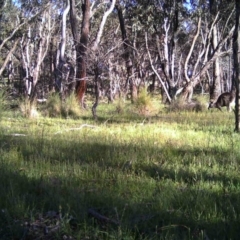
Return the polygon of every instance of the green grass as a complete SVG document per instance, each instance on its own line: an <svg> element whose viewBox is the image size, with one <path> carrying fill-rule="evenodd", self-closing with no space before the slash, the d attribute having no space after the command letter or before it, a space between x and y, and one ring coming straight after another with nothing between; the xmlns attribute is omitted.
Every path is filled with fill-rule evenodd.
<svg viewBox="0 0 240 240"><path fill-rule="evenodd" d="M150 114L141 116L127 103L121 112L117 111L118 104L109 105L102 103L98 109L98 121L93 120L90 109L82 112L79 119L40 118L36 119L24 119L17 113L9 113L2 117L0 132L0 239L63 239L70 236L74 239L211 239L238 239L240 218L240 177L239 173L240 149L240 136L234 132L234 113L216 111L190 112L166 112L163 107ZM109 219L105 221L93 216L92 211Z"/></svg>

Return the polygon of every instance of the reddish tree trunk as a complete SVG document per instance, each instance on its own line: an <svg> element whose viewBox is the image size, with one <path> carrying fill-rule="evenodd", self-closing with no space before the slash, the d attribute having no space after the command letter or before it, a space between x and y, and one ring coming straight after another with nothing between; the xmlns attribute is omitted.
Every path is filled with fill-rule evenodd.
<svg viewBox="0 0 240 240"><path fill-rule="evenodd" d="M75 89L77 98L82 107L84 107L84 98L86 90L86 71L87 67L86 60L86 55L88 43L88 39L90 23L90 0L84 0L84 4L82 6L83 17L80 41L79 40L79 36L77 27L78 25L78 21L76 15L76 13L75 0L71 0L70 3L70 15L72 31L75 43L76 49L77 67L76 80L77 80Z"/></svg>
<svg viewBox="0 0 240 240"><path fill-rule="evenodd" d="M77 68L78 68L76 76L77 80L76 87L76 95L82 107L84 107L84 98L86 90L86 67L87 69L86 60L86 56L88 41L89 30L90 22L90 0L84 0L84 4L82 6L83 17L82 26L82 30L80 40L80 42L77 48Z"/></svg>

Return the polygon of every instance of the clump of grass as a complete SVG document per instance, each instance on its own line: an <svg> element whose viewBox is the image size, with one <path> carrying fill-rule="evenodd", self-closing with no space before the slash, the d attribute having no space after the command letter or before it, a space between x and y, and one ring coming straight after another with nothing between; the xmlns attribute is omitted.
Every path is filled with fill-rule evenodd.
<svg viewBox="0 0 240 240"><path fill-rule="evenodd" d="M76 118L80 116L81 112L80 106L74 94L69 95L64 102L63 102L58 94L52 94L48 99L46 107L46 111L50 117L69 117Z"/></svg>
<svg viewBox="0 0 240 240"><path fill-rule="evenodd" d="M154 107L152 99L150 95L149 94L148 95L147 88L141 88L138 96L135 102L134 101L134 105L137 110L139 114L144 115L149 115L154 109Z"/></svg>
<svg viewBox="0 0 240 240"><path fill-rule="evenodd" d="M187 102L187 101L181 98L180 98L173 101L172 102L168 107L167 109L170 111L177 112L185 111L190 112L200 112L204 110L205 108L204 104L197 99L193 99L191 102Z"/></svg>
<svg viewBox="0 0 240 240"><path fill-rule="evenodd" d="M33 102L28 99L29 98L24 98L21 102L20 100L19 108L20 106L20 110L24 117L29 118L37 118L41 115L40 114L37 110L36 102L33 101Z"/></svg>
<svg viewBox="0 0 240 240"><path fill-rule="evenodd" d="M119 114L123 113L125 108L125 105L123 99L119 98L117 103L116 106L116 112Z"/></svg>
<svg viewBox="0 0 240 240"><path fill-rule="evenodd" d="M47 102L46 107L46 111L50 118L51 117L59 117L61 114L62 103L59 95L57 94L53 94L49 96Z"/></svg>
<svg viewBox="0 0 240 240"><path fill-rule="evenodd" d="M7 106L6 93L4 90L0 90L0 119L1 119L4 113L8 108Z"/></svg>
<svg viewBox="0 0 240 240"><path fill-rule="evenodd" d="M61 111L63 116L68 117L76 118L80 116L81 115L81 111L80 106L74 93L72 93L72 94L68 96L62 106L62 111Z"/></svg>

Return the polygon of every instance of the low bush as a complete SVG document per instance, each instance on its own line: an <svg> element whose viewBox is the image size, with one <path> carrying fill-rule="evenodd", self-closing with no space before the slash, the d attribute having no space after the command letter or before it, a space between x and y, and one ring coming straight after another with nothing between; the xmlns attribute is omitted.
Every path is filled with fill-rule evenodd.
<svg viewBox="0 0 240 240"><path fill-rule="evenodd" d="M81 109L79 104L74 94L72 94L65 99L63 102L58 94L53 94L48 98L45 110L46 115L47 115L50 117L61 117L68 118L68 117L72 118L76 118L80 116L81 114Z"/></svg>
<svg viewBox="0 0 240 240"><path fill-rule="evenodd" d="M151 95L148 94L147 89L148 88L142 88L139 92L138 96L135 102L134 101L134 105L137 111L140 115L142 115L146 116L150 114L154 109L153 101Z"/></svg>

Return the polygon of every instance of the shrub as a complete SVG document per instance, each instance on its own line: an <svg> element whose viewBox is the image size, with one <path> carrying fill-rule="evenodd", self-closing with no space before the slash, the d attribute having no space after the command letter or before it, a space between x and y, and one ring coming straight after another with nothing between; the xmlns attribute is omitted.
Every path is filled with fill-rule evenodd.
<svg viewBox="0 0 240 240"><path fill-rule="evenodd" d="M69 117L76 118L80 116L81 115L81 111L80 106L76 97L74 93L73 93L69 96L68 96L62 106L62 111L61 111L63 116L65 117Z"/></svg>
<svg viewBox="0 0 240 240"><path fill-rule="evenodd" d="M46 107L46 111L50 117L71 117L75 118L80 116L81 112L80 106L74 94L72 94L66 98L66 99L63 103L62 101L59 95L60 94L51 94L53 95L49 96Z"/></svg>
<svg viewBox="0 0 240 240"><path fill-rule="evenodd" d="M31 102L28 98L24 98L24 100L20 101L19 108L20 106L20 110L24 117L29 118L38 118L40 115L38 111L37 110L36 102Z"/></svg>
<svg viewBox="0 0 240 240"><path fill-rule="evenodd" d="M178 99L173 101L172 101L170 105L169 105L167 109L170 111L178 112L179 111L190 111L196 112L203 111L204 107L202 103L196 99L194 99L190 102L188 102L184 100L181 98Z"/></svg>
<svg viewBox="0 0 240 240"><path fill-rule="evenodd" d="M61 110L62 106L60 105L62 105L61 100L59 94L54 94L56 93L52 94L48 97L48 99L46 105L46 112L48 113L49 117L57 117L61 115Z"/></svg>
<svg viewBox="0 0 240 240"><path fill-rule="evenodd" d="M147 89L148 88L142 88L140 91L136 100L134 103L135 108L137 109L138 113L143 115L147 115L152 111L154 107L153 106L153 102L151 96L148 94Z"/></svg>

